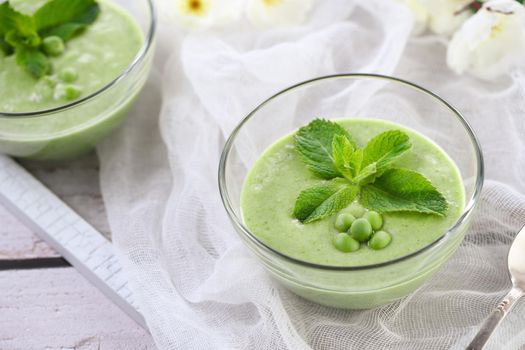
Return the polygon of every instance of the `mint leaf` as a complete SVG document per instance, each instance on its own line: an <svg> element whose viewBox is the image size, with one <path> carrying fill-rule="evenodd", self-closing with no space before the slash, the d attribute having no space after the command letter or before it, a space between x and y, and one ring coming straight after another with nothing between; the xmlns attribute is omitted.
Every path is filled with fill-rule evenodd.
<svg viewBox="0 0 525 350"><path fill-rule="evenodd" d="M14 10L7 1L0 4L0 36L5 36L9 32L13 30L17 31L21 36L31 36L36 34L36 28L33 19L29 16Z"/></svg>
<svg viewBox="0 0 525 350"><path fill-rule="evenodd" d="M47 74L51 71L51 65L49 59L41 52L38 49L21 46L16 48L16 62L21 66L29 73L36 78L40 78Z"/></svg>
<svg viewBox="0 0 525 350"><path fill-rule="evenodd" d="M42 44L42 39L51 36L58 36L65 41L70 39L96 20L100 12L100 8L96 0L50 0L37 10L32 17L16 11L8 1L0 3L0 50L7 55L15 53L17 63L34 77L39 78L51 71L51 65Z"/></svg>
<svg viewBox="0 0 525 350"><path fill-rule="evenodd" d="M354 172L355 176L356 176L361 172L361 168L363 156L363 149L356 149L349 159L349 163L352 168L355 169Z"/></svg>
<svg viewBox="0 0 525 350"><path fill-rule="evenodd" d="M330 121L320 119L316 119L304 127L300 128L295 137L295 146L302 160L313 173L322 178L329 179L339 177L343 174L335 167L333 157L332 145L335 135L342 135L347 137L351 144L355 149L355 144L346 130L338 124Z"/></svg>
<svg viewBox="0 0 525 350"><path fill-rule="evenodd" d="M392 130L381 133L370 140L363 150L363 156L361 168L364 175L359 174L359 178L355 180L363 184L373 182L376 177L381 175L391 164L405 152L411 148L410 140L407 134L399 130Z"/></svg>
<svg viewBox="0 0 525 350"><path fill-rule="evenodd" d="M293 216L305 224L325 218L334 214L346 207L353 201L359 192L359 188L341 179L334 179L329 182L306 189L300 193L296 201Z"/></svg>
<svg viewBox="0 0 525 350"><path fill-rule="evenodd" d="M15 30L11 30L6 34L4 38L6 43L15 49L20 46L23 46L35 48L39 46L41 42L40 38L36 32L27 35L23 35L19 32Z"/></svg>
<svg viewBox="0 0 525 350"><path fill-rule="evenodd" d="M43 31L42 34L45 37L52 36L56 36L61 38L62 40L67 41L71 39L87 27L87 25L78 23L67 23L62 25L58 26L46 31Z"/></svg>
<svg viewBox="0 0 525 350"><path fill-rule="evenodd" d="M332 155L334 164L337 170L347 179L352 180L356 174L356 170L353 163L350 162L355 149L349 139L344 135L335 135L332 142Z"/></svg>
<svg viewBox="0 0 525 350"><path fill-rule="evenodd" d="M69 40L96 20L100 12L100 6L93 0L51 0L36 11L34 15L35 24L38 31L42 37L52 36L59 36L65 41Z"/></svg>
<svg viewBox="0 0 525 350"><path fill-rule="evenodd" d="M36 27L32 18L13 9L8 2L0 3L0 33L1 41L0 45L6 54L12 53L14 48L21 45L35 47L40 44L40 39L36 31Z"/></svg>
<svg viewBox="0 0 525 350"><path fill-rule="evenodd" d="M41 44L41 40L36 31L36 27L33 18L17 11L10 6L9 2L0 3L0 47L5 54L9 54L16 53L16 62L25 70L35 77L41 77L51 70L50 62L45 55L38 51L37 47Z"/></svg>
<svg viewBox="0 0 525 350"><path fill-rule="evenodd" d="M14 51L12 47L6 42L2 36L0 36L0 50L6 55L11 55Z"/></svg>
<svg viewBox="0 0 525 350"><path fill-rule="evenodd" d="M0 4L0 37L3 37L9 31L13 29L13 23L11 19L11 9L8 2L6 1Z"/></svg>
<svg viewBox="0 0 525 350"><path fill-rule="evenodd" d="M377 175L377 163L373 162L375 163L370 164L364 168L360 170L358 175L354 180L356 183L361 185L374 182Z"/></svg>
<svg viewBox="0 0 525 350"><path fill-rule="evenodd" d="M443 216L446 212L448 208L448 203L442 194L434 187L430 181L421 174L411 170L394 168L387 170L371 184L362 187L360 196L360 200L363 205L368 208L380 212L393 212L406 211L433 214Z"/></svg>

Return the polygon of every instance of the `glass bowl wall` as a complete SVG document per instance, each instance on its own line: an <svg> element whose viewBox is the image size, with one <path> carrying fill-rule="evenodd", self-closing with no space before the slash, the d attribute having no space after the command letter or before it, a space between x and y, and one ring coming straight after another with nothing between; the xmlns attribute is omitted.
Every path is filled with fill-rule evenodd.
<svg viewBox="0 0 525 350"><path fill-rule="evenodd" d="M369 308L391 302L414 291L446 262L460 244L468 228L483 182L483 161L479 144L471 128L457 110L433 93L409 82L391 77L368 74L348 74L317 78L291 87L273 96L261 104L242 121L227 140L221 159L219 171L219 188L225 208L240 238L255 254L273 276L285 286L297 294L324 305L352 309ZM417 131L431 139L446 151L459 168L465 188L466 207L457 222L437 240L420 250L395 260L368 266L349 267L318 265L295 259L264 244L243 224L240 202L241 191L247 174L252 165L273 142L307 124L315 118L335 119L346 118L367 118L380 119L397 123Z"/></svg>
<svg viewBox="0 0 525 350"><path fill-rule="evenodd" d="M150 70L154 49L156 22L153 0L139 0L131 2L122 0L106 0L120 5L136 22L143 33L144 41L143 45L135 58L121 74L109 83L97 91L76 101L53 109L23 113L9 113L0 111L0 152L17 157L24 157L42 160L59 160L73 158L87 152L119 125L136 99L146 80Z"/></svg>

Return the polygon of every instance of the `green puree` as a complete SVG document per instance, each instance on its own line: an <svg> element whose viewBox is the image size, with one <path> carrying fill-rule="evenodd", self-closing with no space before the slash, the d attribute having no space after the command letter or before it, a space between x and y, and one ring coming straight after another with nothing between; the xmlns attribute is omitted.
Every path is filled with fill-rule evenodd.
<svg viewBox="0 0 525 350"><path fill-rule="evenodd" d="M448 201L449 207L445 217L416 213L385 213L383 229L392 235L392 242L383 250L373 250L364 245L358 251L347 253L337 250L332 242L337 232L334 227L336 216L307 224L302 224L292 216L295 201L301 191L322 181L312 173L298 157L293 145L293 135L289 135L278 141L266 150L250 171L246 179L241 196L241 206L245 225L263 242L278 251L294 258L318 264L340 266L355 266L379 263L401 257L418 250L432 242L446 232L460 216L464 207L465 195L459 171L453 162L442 149L430 140L417 132L389 122L378 120L352 119L345 119L337 121L350 132L360 146L366 144L371 138L384 131L396 129L404 131L408 134L413 147L395 162L395 166L415 170L426 176Z"/></svg>
<svg viewBox="0 0 525 350"><path fill-rule="evenodd" d="M78 73L78 77L73 84L81 89L81 97L88 95L98 90L121 74L132 61L142 46L143 40L142 33L132 18L123 10L109 1L99 1L101 8L100 14L96 21L77 37L67 42L65 52L61 55L50 59L56 76L66 69L73 69ZM33 77L16 64L14 55L4 57L0 50L0 88L2 95L0 102L0 112L29 112L52 108L71 102L64 97L60 90L53 87L49 80L45 78L38 80ZM11 4L20 11L29 14L33 12L47 1L41 0L11 0Z"/></svg>

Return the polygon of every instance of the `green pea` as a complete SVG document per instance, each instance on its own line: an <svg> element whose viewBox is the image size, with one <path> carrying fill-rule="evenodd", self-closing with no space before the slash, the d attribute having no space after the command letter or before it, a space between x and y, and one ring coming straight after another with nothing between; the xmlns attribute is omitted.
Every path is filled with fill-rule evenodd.
<svg viewBox="0 0 525 350"><path fill-rule="evenodd" d="M335 237L333 243L335 248L340 251L345 252L352 252L356 251L360 248L360 244L346 233L338 233Z"/></svg>
<svg viewBox="0 0 525 350"><path fill-rule="evenodd" d="M76 70L72 68L64 68L58 75L58 76L62 81L67 83L71 83L77 80L78 76L78 74Z"/></svg>
<svg viewBox="0 0 525 350"><path fill-rule="evenodd" d="M354 221L351 226L350 231L352 237L356 240L360 242L367 242L370 237L372 233L372 228L370 224L367 220L363 218L359 218Z"/></svg>
<svg viewBox="0 0 525 350"><path fill-rule="evenodd" d="M365 210L359 203L355 202L348 207L342 210L342 212L348 213L352 215L356 218L358 218L362 217L365 212Z"/></svg>
<svg viewBox="0 0 525 350"><path fill-rule="evenodd" d="M356 218L352 215L348 213L342 213L337 216L335 223L335 228L340 232L345 232L349 229Z"/></svg>
<svg viewBox="0 0 525 350"><path fill-rule="evenodd" d="M67 85L65 89L65 95L66 99L71 100L77 99L81 94L81 88L75 85Z"/></svg>
<svg viewBox="0 0 525 350"><path fill-rule="evenodd" d="M81 94L81 89L79 86L71 84L58 84L55 89L55 94L56 98L64 98L68 100L73 100L78 98Z"/></svg>
<svg viewBox="0 0 525 350"><path fill-rule="evenodd" d="M389 245L392 240L392 237L388 232L384 231L376 231L369 241L368 244L371 249L378 250L382 249Z"/></svg>
<svg viewBox="0 0 525 350"><path fill-rule="evenodd" d="M379 230L383 225L383 219L382 215L374 211L367 211L363 216L363 218L367 219L371 225L374 231L375 230Z"/></svg>
<svg viewBox="0 0 525 350"><path fill-rule="evenodd" d="M51 56L57 56L61 54L62 54L65 49L64 41L59 37L57 36L49 36L45 38L44 38L42 42L43 48L46 54L47 54Z"/></svg>

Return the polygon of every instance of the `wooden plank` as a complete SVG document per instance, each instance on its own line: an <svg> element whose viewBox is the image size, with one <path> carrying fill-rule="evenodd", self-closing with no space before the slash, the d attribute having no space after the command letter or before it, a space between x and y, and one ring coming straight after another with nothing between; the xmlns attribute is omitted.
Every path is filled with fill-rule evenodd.
<svg viewBox="0 0 525 350"><path fill-rule="evenodd" d="M74 162L52 163L46 163L31 161L20 161L20 163L78 213L104 235L109 238L110 233L99 185L99 169L98 160L96 154L92 153ZM36 236L0 205L0 238L3 242L0 246L0 259L23 259L51 257L59 256L54 250Z"/></svg>
<svg viewBox="0 0 525 350"><path fill-rule="evenodd" d="M24 223L59 253L88 280L144 328L146 327L143 317L137 312L137 306L127 283L127 278L116 255L116 250L112 243L68 206L23 167L12 159L4 156L0 158L0 202ZM12 261L18 265L28 260L7 260L0 269L7 269Z"/></svg>
<svg viewBox="0 0 525 350"><path fill-rule="evenodd" d="M47 257L58 257L59 255L43 241L37 237L27 228L9 213L4 207L0 206L0 239L2 243L0 246L0 259L23 259Z"/></svg>
<svg viewBox="0 0 525 350"><path fill-rule="evenodd" d="M13 270L0 271L0 350L34 349L77 349L81 350L102 349L156 349L151 336L72 268L54 268L48 269ZM71 207L106 236L110 235L98 181L98 159L92 154L74 162L53 164L25 161L20 163ZM11 260L2 262L6 265L32 263L24 259L38 258L42 261L48 258L58 257L57 253L44 242L37 238L34 234L2 207L0 207L0 259Z"/></svg>
<svg viewBox="0 0 525 350"><path fill-rule="evenodd" d="M62 349L93 350L115 350L156 349L151 336L85 280L74 268L56 268L52 269L0 271L0 350Z"/></svg>
<svg viewBox="0 0 525 350"><path fill-rule="evenodd" d="M99 179L99 167L98 158L94 152L74 161L55 163L45 163L25 160L18 162L22 165L32 174L67 204L83 218L96 228L97 230L108 238L110 237L110 232L103 201L100 190Z"/></svg>

